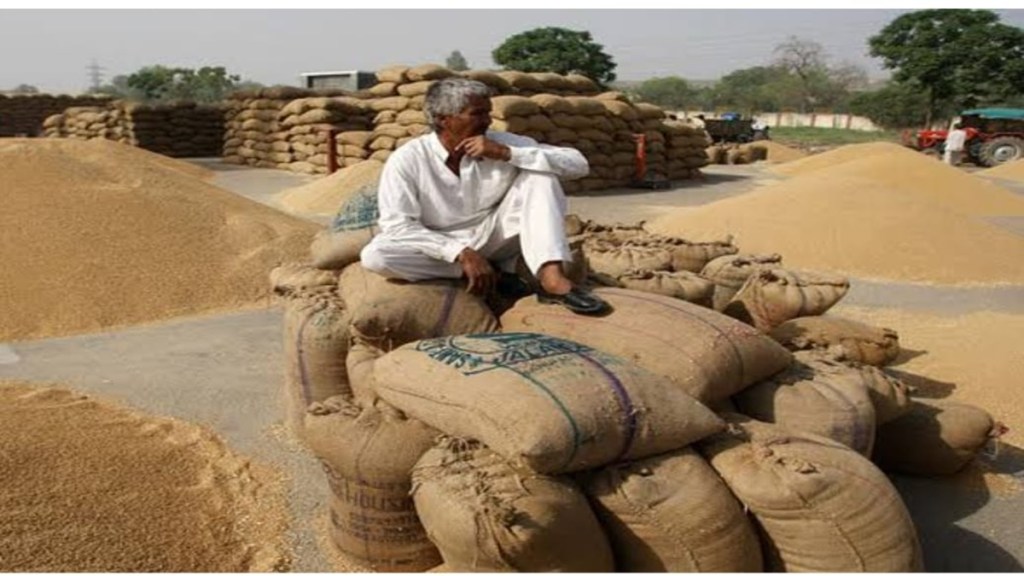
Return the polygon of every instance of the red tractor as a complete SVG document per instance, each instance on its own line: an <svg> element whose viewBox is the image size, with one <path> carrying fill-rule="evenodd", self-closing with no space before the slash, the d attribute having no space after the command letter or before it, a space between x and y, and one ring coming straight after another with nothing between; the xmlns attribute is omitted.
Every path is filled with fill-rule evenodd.
<svg viewBox="0 0 1024 576"><path fill-rule="evenodd" d="M960 122L967 134L965 150L965 159L982 166L994 166L1024 158L1024 109L996 108L966 110L960 114ZM904 133L904 143L927 154L942 157L948 130L923 130L914 134Z"/></svg>

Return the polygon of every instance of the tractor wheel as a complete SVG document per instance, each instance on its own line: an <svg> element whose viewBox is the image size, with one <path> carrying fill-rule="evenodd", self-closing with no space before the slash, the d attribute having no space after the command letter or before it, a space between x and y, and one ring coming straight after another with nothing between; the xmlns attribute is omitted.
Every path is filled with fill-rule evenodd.
<svg viewBox="0 0 1024 576"><path fill-rule="evenodd" d="M983 165L991 167L999 165L1019 159L1024 158L1024 139L1007 136L994 138L983 144L980 149L978 155Z"/></svg>

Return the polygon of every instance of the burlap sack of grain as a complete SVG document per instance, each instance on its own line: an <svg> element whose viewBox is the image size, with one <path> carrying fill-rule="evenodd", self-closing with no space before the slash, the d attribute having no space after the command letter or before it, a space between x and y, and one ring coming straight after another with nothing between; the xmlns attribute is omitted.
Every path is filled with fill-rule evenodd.
<svg viewBox="0 0 1024 576"><path fill-rule="evenodd" d="M481 82L490 87L495 95L505 94L511 91L512 87L507 80L503 78L496 73L484 70L467 70L456 73L465 78Z"/></svg>
<svg viewBox="0 0 1024 576"><path fill-rule="evenodd" d="M329 536L336 547L365 567L376 571L399 572L419 572L441 564L440 554L427 537L418 517L410 494L412 469L417 460L431 447L440 433L382 403L356 404L338 395L311 406L305 420L308 446L320 462L326 474L331 493L328 509L330 517Z"/></svg>
<svg viewBox="0 0 1024 576"><path fill-rule="evenodd" d="M419 81L400 85L396 88L400 96L412 97L426 94L429 88L435 82L432 80L426 80L424 81Z"/></svg>
<svg viewBox="0 0 1024 576"><path fill-rule="evenodd" d="M338 271L328 270L321 270L307 264L299 263L287 263L274 268L270 273L269 278L272 290L276 294L283 296L290 296L295 295L305 290L336 286L339 275Z"/></svg>
<svg viewBox="0 0 1024 576"><path fill-rule="evenodd" d="M320 401L335 395L352 396L344 357L348 351L350 314L333 286L322 286L317 288L298 291L285 300L283 336L285 363L284 395L285 399L287 427L300 438L304 437L303 416L310 403Z"/></svg>
<svg viewBox="0 0 1024 576"><path fill-rule="evenodd" d="M377 71L376 75L378 82L392 82L398 84L405 83L408 79L407 73L410 67L401 65L396 65L394 66L390 66Z"/></svg>
<svg viewBox="0 0 1024 576"><path fill-rule="evenodd" d="M793 352L794 359L805 364L813 364L817 373L837 375L846 378L854 375L860 378L862 384L866 389L874 409L876 427L886 423L905 414L910 408L911 389L898 378L875 366L860 364L850 364L842 359L842 354L829 349L813 349Z"/></svg>
<svg viewBox="0 0 1024 576"><path fill-rule="evenodd" d="M617 279L634 271L647 270L670 270L672 255L666 250L660 247L613 245L609 243L585 243L583 247L592 276L603 284L613 286L617 285Z"/></svg>
<svg viewBox="0 0 1024 576"><path fill-rule="evenodd" d="M752 162L750 151L746 149L737 147L734 147L727 150L726 155L726 163L732 165L744 165Z"/></svg>
<svg viewBox="0 0 1024 576"><path fill-rule="evenodd" d="M375 98L380 98L393 96L397 94L397 88L398 84L394 82L380 82L368 88L368 92Z"/></svg>
<svg viewBox="0 0 1024 576"><path fill-rule="evenodd" d="M316 235L310 246L310 255L314 266L323 269L340 270L359 260L360 252L378 232L377 221L379 214L377 200L378 182L373 182L354 189L346 198L342 199L341 204L329 227Z"/></svg>
<svg viewBox="0 0 1024 576"><path fill-rule="evenodd" d="M690 447L674 452L628 463L610 465L605 468L580 475L580 485L589 497L615 552L617 570L624 572L721 572L746 573L763 571L759 540L749 519L727 486L704 459Z"/></svg>
<svg viewBox="0 0 1024 576"><path fill-rule="evenodd" d="M340 133L337 138L338 144L357 146L362 148L366 147L373 137L373 131L346 131Z"/></svg>
<svg viewBox="0 0 1024 576"><path fill-rule="evenodd" d="M716 145L705 148L705 152L708 158L709 164L726 164L728 157L728 149L722 146Z"/></svg>
<svg viewBox="0 0 1024 576"><path fill-rule="evenodd" d="M675 271L687 271L697 273L701 272L709 261L720 257L737 253L738 248L728 240L719 240L699 242L695 242L676 237L653 234L639 235L626 241L627 246L631 244L662 248L671 254L671 269Z"/></svg>
<svg viewBox="0 0 1024 576"><path fill-rule="evenodd" d="M529 98L537 104L545 114L570 114L574 112L574 107L562 97L554 94L535 94Z"/></svg>
<svg viewBox="0 0 1024 576"><path fill-rule="evenodd" d="M504 330L537 332L568 339L629 360L648 371L667 377L683 390L702 402L709 403L729 396L786 368L792 360L792 355L780 345L751 327L715 312L684 301L654 294L615 288L597 288L594 292L610 303L614 310L605 317L589 317L577 315L561 307L538 303L535 297L524 298L502 315L501 322Z"/></svg>
<svg viewBox="0 0 1024 576"><path fill-rule="evenodd" d="M388 110L399 112L408 108L410 99L404 96L393 96L391 97L374 99L369 101L370 108L375 112L387 111Z"/></svg>
<svg viewBox="0 0 1024 576"><path fill-rule="evenodd" d="M374 389L374 367L376 360L387 352L381 347L389 345L383 338L371 338L361 333L354 327L350 327L349 349L346 358L346 367L353 396L357 402L367 405L379 399Z"/></svg>
<svg viewBox="0 0 1024 576"><path fill-rule="evenodd" d="M570 73L565 76L565 79L570 91L579 94L589 95L593 94L595 95L600 91L600 87L593 80L586 76L579 74Z"/></svg>
<svg viewBox="0 0 1024 576"><path fill-rule="evenodd" d="M910 402L910 410L905 414L879 427L877 433L876 446L872 458L884 471L926 476L936 476L954 474L968 464L987 444L996 442L1003 429L1002 425L995 422L990 414L976 406L956 402L915 399Z"/></svg>
<svg viewBox="0 0 1024 576"><path fill-rule="evenodd" d="M712 308L720 312L735 295L751 275L756 271L762 268L773 268L781 265L781 254L733 254L720 256L709 261L700 272L702 276L713 282L715 286L712 302Z"/></svg>
<svg viewBox="0 0 1024 576"><path fill-rule="evenodd" d="M583 494L569 478L543 476L508 462L476 441L446 437L419 459L412 471L413 495L417 511L430 539L436 544L446 565L457 572L612 572L615 567L609 543Z"/></svg>
<svg viewBox="0 0 1024 576"><path fill-rule="evenodd" d="M805 358L795 361L788 369L748 388L733 396L732 400L739 412L763 422L774 423L788 429L824 436L849 447L864 456L870 457L875 437L876 419L873 405L859 372L855 368L819 370L814 360Z"/></svg>
<svg viewBox="0 0 1024 576"><path fill-rule="evenodd" d="M729 430L699 443L697 447L727 484L732 492L758 521L766 571L807 572L918 572L923 570L920 547L912 520L900 496L884 474L869 461L846 446L816 435L797 432L737 415L727 415Z"/></svg>
<svg viewBox="0 0 1024 576"><path fill-rule="evenodd" d="M532 94L545 91L542 83L528 73L517 71L499 71L495 73L508 82L515 91Z"/></svg>
<svg viewBox="0 0 1024 576"><path fill-rule="evenodd" d="M339 290L352 317L352 325L369 338L382 338L382 348L390 349L421 339L460 334L492 332L498 330L498 322L483 300L465 291L464 283L453 280L437 280L412 283L388 279L378 274L366 270L358 263L353 263L344 269L339 280Z"/></svg>
<svg viewBox="0 0 1024 576"><path fill-rule="evenodd" d="M723 313L752 325L765 333L793 318L823 314L843 297L849 289L849 281L841 276L816 272L787 270L782 268L760 269L752 274L724 309Z"/></svg>
<svg viewBox="0 0 1024 576"><path fill-rule="evenodd" d="M537 103L526 97L510 95L504 96L496 96L491 98L492 108L492 116L499 119L505 120L517 116L528 116L534 114L540 113L540 108Z"/></svg>
<svg viewBox="0 0 1024 576"><path fill-rule="evenodd" d="M688 301L701 306L710 307L714 288L714 284L695 273L683 271L678 272L659 270L645 270L630 272L617 278L618 285L623 288L663 295Z"/></svg>
<svg viewBox="0 0 1024 576"><path fill-rule="evenodd" d="M636 224L618 224L608 225L599 223L592 221L587 221L581 233L587 235L587 242L592 244L597 243L610 243L616 245L620 245L630 240L640 237L646 237L651 235L643 229L643 221Z"/></svg>
<svg viewBox="0 0 1024 576"><path fill-rule="evenodd" d="M785 322L769 331L769 336L791 350L821 349L838 348L842 353L843 358L850 361L877 366L883 366L895 360L900 351L897 331L886 328L876 327L860 322L835 316L824 315L796 318Z"/></svg>
<svg viewBox="0 0 1024 576"><path fill-rule="evenodd" d="M540 473L553 474L587 469L618 461L643 457L682 447L721 428L713 413L668 380L621 359L572 341L531 333L504 333L458 336L421 340L394 350L376 361L374 370L376 393L390 404L452 436L477 439L508 460Z"/></svg>
<svg viewBox="0 0 1024 576"><path fill-rule="evenodd" d="M409 81L414 82L444 79L455 75L456 73L445 67L435 64L424 64L409 68L406 74Z"/></svg>
<svg viewBox="0 0 1024 576"><path fill-rule="evenodd" d="M375 125L373 132L375 140L379 137L384 136L394 139L402 138L408 135L408 131L406 127L400 124L393 123Z"/></svg>

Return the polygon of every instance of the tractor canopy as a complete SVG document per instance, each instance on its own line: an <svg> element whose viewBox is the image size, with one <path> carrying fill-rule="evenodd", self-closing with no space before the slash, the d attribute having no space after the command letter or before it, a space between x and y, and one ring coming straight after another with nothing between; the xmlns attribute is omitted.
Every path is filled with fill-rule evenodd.
<svg viewBox="0 0 1024 576"><path fill-rule="evenodd" d="M960 116L977 116L985 118L994 119L1024 120L1024 109L1010 108L981 108L977 109L966 110L961 112Z"/></svg>

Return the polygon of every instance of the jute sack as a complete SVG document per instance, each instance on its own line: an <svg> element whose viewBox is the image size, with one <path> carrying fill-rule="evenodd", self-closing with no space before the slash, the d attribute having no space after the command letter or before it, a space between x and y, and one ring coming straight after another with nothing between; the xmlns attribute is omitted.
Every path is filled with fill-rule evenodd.
<svg viewBox="0 0 1024 576"><path fill-rule="evenodd" d="M339 290L351 315L351 324L367 337L380 339L382 349L388 350L424 338L461 334L491 332L498 330L497 319L482 299L466 292L462 283L452 280L423 281L414 283L392 280L365 269L357 262L345 268L339 279Z"/></svg>
<svg viewBox="0 0 1024 576"><path fill-rule="evenodd" d="M729 572L738 573L761 572L763 568L759 540L749 519L727 486L705 460L690 447L674 452L628 463L610 465L605 468L581 475L581 486L588 495L613 547L618 572Z"/></svg>
<svg viewBox="0 0 1024 576"><path fill-rule="evenodd" d="M972 405L947 401L943 402L913 399L908 413L879 427L877 434L877 444L872 458L883 470L925 476L950 475L963 468L990 442L994 442L1004 429L985 410Z"/></svg>
<svg viewBox="0 0 1024 576"><path fill-rule="evenodd" d="M379 214L377 197L378 183L374 182L354 189L348 197L343 200L328 229L320 232L315 236L310 248L311 259L317 268L340 270L359 260L359 254L378 232L377 222Z"/></svg>
<svg viewBox="0 0 1024 576"><path fill-rule="evenodd" d="M762 268L769 267L773 268L781 265L781 255L774 254L735 254L720 256L709 261L700 272L702 276L712 281L715 285L712 303L712 308L720 312L736 294L752 273Z"/></svg>
<svg viewBox="0 0 1024 576"><path fill-rule="evenodd" d="M528 332L458 336L423 340L403 346L379 358L374 364L374 385L379 396L405 412L453 436L478 440L516 465L524 465L540 473L553 474L592 468L620 460L637 458L679 448L720 429L721 421L709 410L667 380L632 364L575 342Z"/></svg>
<svg viewBox="0 0 1024 576"><path fill-rule="evenodd" d="M897 331L886 328L875 327L858 321L828 315L797 318L784 322L770 331L768 335L790 350L839 348L843 358L850 361L877 366L883 366L895 360L900 350Z"/></svg>
<svg viewBox="0 0 1024 576"><path fill-rule="evenodd" d="M341 397L333 397L311 406L305 421L308 445L323 467L331 492L329 507L331 540L342 552L376 571L413 572L423 571L441 563L440 554L427 537L409 494L412 487L411 472L415 463L432 445L439 433L380 402L367 405L355 404Z"/></svg>
<svg viewBox="0 0 1024 576"><path fill-rule="evenodd" d="M671 255L667 250L657 247L635 246L617 246L605 243L592 243L584 242L583 249L592 275L604 283L613 286L617 284L616 279L631 272L641 270L669 270L671 266Z"/></svg>
<svg viewBox="0 0 1024 576"><path fill-rule="evenodd" d="M826 350L794 351L794 359L805 364L812 362L817 372L844 375L856 374L866 389L874 408L876 427L901 416L911 408L910 398L911 392L908 386L899 379L874 366L859 364L850 364L844 360L842 354Z"/></svg>
<svg viewBox="0 0 1024 576"><path fill-rule="evenodd" d="M765 333L788 320L799 317L823 314L843 297L849 289L849 281L841 276L803 271L793 271L780 268L762 269L751 275L743 286L725 307L723 313L752 325Z"/></svg>
<svg viewBox="0 0 1024 576"><path fill-rule="evenodd" d="M635 245L656 248L662 248L671 254L671 261L670 266L673 271L688 271L696 273L700 273L709 261L724 255L734 254L739 250L730 241L724 241L692 242L681 238L649 234L631 239L626 242L626 246Z"/></svg>
<svg viewBox="0 0 1024 576"><path fill-rule="evenodd" d="M537 475L530 470L515 466L476 442L448 437L442 440L419 459L412 472L413 486L412 492L417 511L430 539L436 544L446 565L455 572L612 572L615 567L608 541L583 494L568 478Z"/></svg>
<svg viewBox="0 0 1024 576"><path fill-rule="evenodd" d="M336 287L339 273L331 270L321 270L304 263L287 263L274 268L269 275L272 290L276 295L289 296L307 290Z"/></svg>
<svg viewBox="0 0 1024 576"><path fill-rule="evenodd" d="M786 368L792 360L791 354L775 342L751 327L705 308L677 299L638 291L612 288L599 288L594 291L615 308L609 315L598 317L576 315L561 307L541 304L533 297L523 299L500 317L503 328L509 331L533 331L572 340L628 360L653 373L667 377L683 390L703 403L710 403L729 396Z"/></svg>
<svg viewBox="0 0 1024 576"><path fill-rule="evenodd" d="M816 435L797 432L737 415L728 415L729 430L701 442L697 447L727 484L733 493L754 516L760 528L766 571L807 572L919 572L923 570L920 547L912 520L900 496L884 474L865 458L843 445Z"/></svg>
<svg viewBox="0 0 1024 576"><path fill-rule="evenodd" d="M285 301L283 338L285 363L284 394L286 410L286 426L299 438L304 438L303 419L308 405L336 395L351 396L351 390L345 363L345 359L348 348L350 316L335 288L329 286L313 291L304 291L293 294Z"/></svg>
<svg viewBox="0 0 1024 576"><path fill-rule="evenodd" d="M618 285L624 288L663 295L688 301L706 307L710 306L715 284L692 272L681 271L675 272L646 270L630 272L617 278Z"/></svg>
<svg viewBox="0 0 1024 576"><path fill-rule="evenodd" d="M505 96L496 96L491 98L492 108L492 115L497 118L506 120L515 116L528 116L540 113L540 108L538 104L530 99L522 96L507 95Z"/></svg>
<svg viewBox="0 0 1024 576"><path fill-rule="evenodd" d="M810 433L827 437L848 447L869 458L874 442L876 425L874 408L859 371L852 367L840 372L832 367L827 370L818 370L816 360L804 359L795 361L788 369L742 391L732 398L739 412L763 422L774 423L791 430Z"/></svg>

